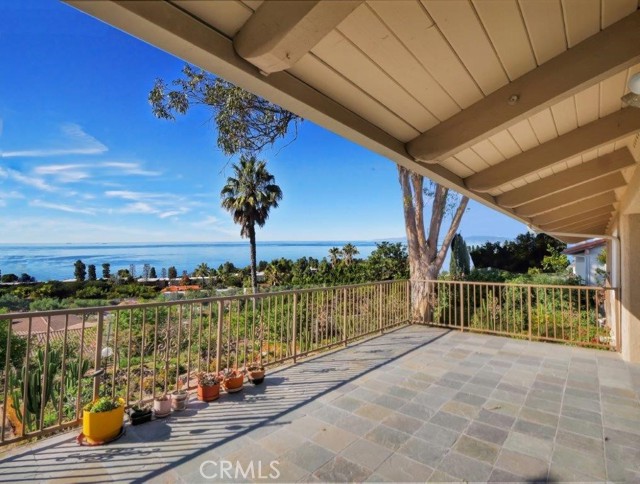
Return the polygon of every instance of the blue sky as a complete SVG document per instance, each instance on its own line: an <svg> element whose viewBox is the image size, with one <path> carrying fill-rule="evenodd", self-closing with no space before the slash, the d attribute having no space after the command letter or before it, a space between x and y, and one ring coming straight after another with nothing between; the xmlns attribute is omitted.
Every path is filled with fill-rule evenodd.
<svg viewBox="0 0 640 484"><path fill-rule="evenodd" d="M0 83L0 243L239 241L239 230L218 203L229 160L215 146L216 134L206 109L194 110L174 123L154 118L146 97L157 77L170 81L179 75L183 62L57 1L1 2L0 62L3 67ZM258 235L259 240L363 240L393 238L405 236L395 164L305 120L296 141L285 148L263 154L285 197ZM460 230L465 237L482 235L512 237L527 229L521 224L476 203L471 203Z"/></svg>

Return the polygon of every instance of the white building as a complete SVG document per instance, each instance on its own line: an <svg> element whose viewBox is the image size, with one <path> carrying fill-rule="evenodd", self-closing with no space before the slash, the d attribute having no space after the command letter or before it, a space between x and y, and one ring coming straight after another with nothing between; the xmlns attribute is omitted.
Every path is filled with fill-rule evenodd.
<svg viewBox="0 0 640 484"><path fill-rule="evenodd" d="M574 258L572 266L573 273L582 278L586 285L597 285L602 284L602 276L598 275L598 270L602 271L606 270L606 266L598 261L598 257L606 247L606 241L602 239L596 239L574 245L566 249L563 253Z"/></svg>

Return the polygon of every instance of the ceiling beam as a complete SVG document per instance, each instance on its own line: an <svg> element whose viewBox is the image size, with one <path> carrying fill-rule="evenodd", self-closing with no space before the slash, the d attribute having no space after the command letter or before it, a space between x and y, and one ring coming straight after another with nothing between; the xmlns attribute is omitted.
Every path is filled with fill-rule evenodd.
<svg viewBox="0 0 640 484"><path fill-rule="evenodd" d="M600 195L556 209L530 219L530 222L537 227L560 219L578 215L605 206L609 206L617 201L615 192L611 191Z"/></svg>
<svg viewBox="0 0 640 484"><path fill-rule="evenodd" d="M432 163L443 160L468 147L582 90L594 85L613 74L640 62L640 12L636 12L594 35L489 95L485 98L420 135L407 144L407 151L416 159ZM508 103L512 96L519 96L515 104Z"/></svg>
<svg viewBox="0 0 640 484"><path fill-rule="evenodd" d="M571 223L566 224L561 226L551 228L547 227L541 227L542 230L546 230L564 232L571 232L575 230L579 230L586 226L590 226L607 223L611 217L610 212L609 214L586 218L581 218Z"/></svg>
<svg viewBox="0 0 640 484"><path fill-rule="evenodd" d="M342 0L338 2L329 2L317 0L282 0L275 2L264 2L249 19L234 38L233 45L238 55L257 67L264 74L269 74L290 68L338 25L356 8L361 4L363 0Z"/></svg>
<svg viewBox="0 0 640 484"><path fill-rule="evenodd" d="M572 204L615 189L626 185L626 181L622 173L616 172L577 186L528 203L521 206L516 209L516 213L522 216L530 217L554 210L561 207Z"/></svg>
<svg viewBox="0 0 640 484"><path fill-rule="evenodd" d="M497 203L503 206L513 208L538 199L623 169L636 163L634 158L629 149L625 147L595 159L568 169L500 195L496 197Z"/></svg>
<svg viewBox="0 0 640 484"><path fill-rule="evenodd" d="M575 223L576 219L582 220L589 219L604 215L610 215L615 209L613 205L608 205L581 213L582 214L566 217L564 217L538 226L545 230L557 230L562 227Z"/></svg>
<svg viewBox="0 0 640 484"><path fill-rule="evenodd" d="M628 107L560 136L545 143L483 170L466 178L464 184L471 190L486 192L534 173L567 159L603 145L623 138L632 134L640 129L640 113L637 108Z"/></svg>
<svg viewBox="0 0 640 484"><path fill-rule="evenodd" d="M608 222L604 223L598 223L591 225L589 225L575 229L568 233L574 234L597 235L595 236L602 235L606 235L606 230L608 226ZM591 238L590 236L586 238Z"/></svg>

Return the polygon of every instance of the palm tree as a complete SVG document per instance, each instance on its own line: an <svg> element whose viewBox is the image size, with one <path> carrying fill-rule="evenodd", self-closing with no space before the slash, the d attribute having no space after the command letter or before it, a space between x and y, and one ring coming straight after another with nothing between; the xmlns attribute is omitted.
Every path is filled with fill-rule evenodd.
<svg viewBox="0 0 640 484"><path fill-rule="evenodd" d="M202 281L202 288L206 287L205 284L205 277L211 277L212 273L212 269L209 267L207 263L204 262L197 266L192 275L195 277L201 277Z"/></svg>
<svg viewBox="0 0 640 484"><path fill-rule="evenodd" d="M278 203L282 198L282 192L279 186L275 184L275 177L266 170L266 161L259 161L253 156L242 155L238 164L233 165L234 176L228 178L226 183L221 192L221 206L232 214L234 222L241 225L241 237L249 237L251 264L251 279L253 290L257 292L256 261L256 241L255 226L263 227L268 217L270 209L278 207Z"/></svg>
<svg viewBox="0 0 640 484"><path fill-rule="evenodd" d="M357 248L353 244L349 243L343 247L342 252L342 253L344 257L344 261L347 266L351 264L354 256L359 254L359 252Z"/></svg>
<svg viewBox="0 0 640 484"><path fill-rule="evenodd" d="M333 267L335 267L340 259L341 254L342 256L342 251L337 247L333 247L329 250L329 254L331 261L332 268Z"/></svg>

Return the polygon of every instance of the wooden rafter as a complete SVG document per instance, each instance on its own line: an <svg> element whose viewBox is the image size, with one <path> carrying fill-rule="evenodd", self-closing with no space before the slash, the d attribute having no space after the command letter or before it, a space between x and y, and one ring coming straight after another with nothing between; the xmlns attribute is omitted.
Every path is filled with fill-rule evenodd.
<svg viewBox="0 0 640 484"><path fill-rule="evenodd" d="M583 184L525 204L517 208L516 211L520 215L529 217L555 210L564 206L574 204L599 194L605 193L626 185L626 181L624 177L621 173L617 172Z"/></svg>
<svg viewBox="0 0 640 484"><path fill-rule="evenodd" d="M636 108L625 108L567 133L563 135L466 178L465 183L469 189L482 192L486 192L505 184L519 179L560 162L611 142L619 140L640 130L640 114Z"/></svg>
<svg viewBox="0 0 640 484"><path fill-rule="evenodd" d="M636 163L630 151L625 147L595 159L526 185L500 195L496 199L497 203L506 207L513 208L567 189L623 169L632 166Z"/></svg>
<svg viewBox="0 0 640 484"><path fill-rule="evenodd" d="M498 90L466 109L418 136L407 144L407 150L415 159L433 163L443 160L468 147L580 91L596 84L602 80L640 61L640 11L628 16ZM514 105L508 102L512 96L519 96Z"/></svg>
<svg viewBox="0 0 640 484"><path fill-rule="evenodd" d="M560 219L579 215L601 207L608 206L616 202L617 199L614 191L610 191L557 209L545 213L530 219L531 223L538 227Z"/></svg>

